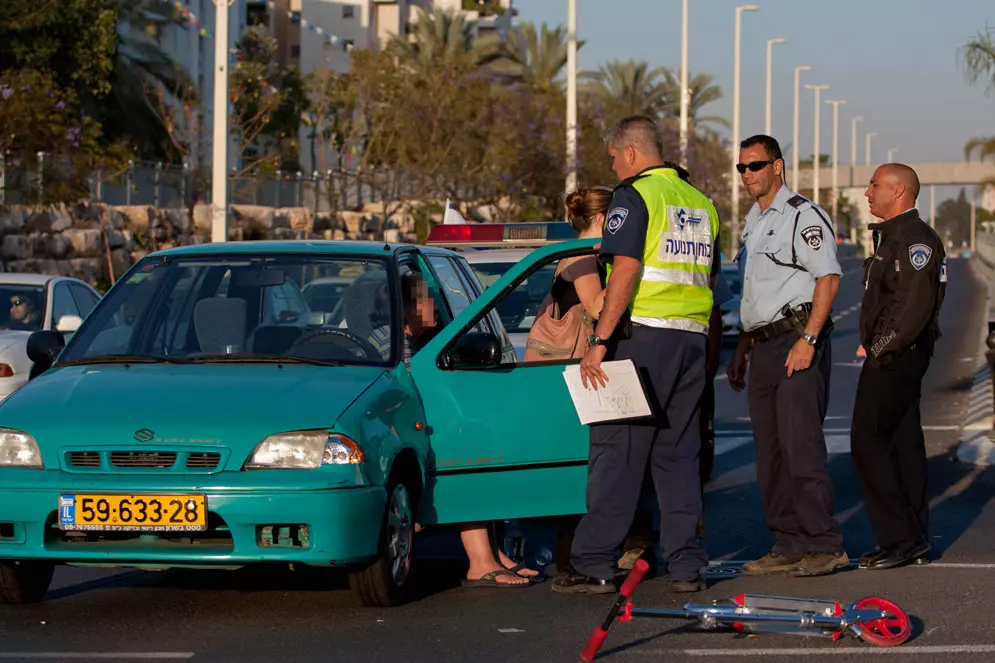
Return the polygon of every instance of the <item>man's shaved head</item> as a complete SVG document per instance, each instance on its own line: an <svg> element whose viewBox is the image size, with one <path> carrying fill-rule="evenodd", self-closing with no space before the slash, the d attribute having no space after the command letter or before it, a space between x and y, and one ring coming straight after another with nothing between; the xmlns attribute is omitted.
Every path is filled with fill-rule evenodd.
<svg viewBox="0 0 995 663"><path fill-rule="evenodd" d="M905 164L889 163L877 168L865 193L871 208L871 213L876 217L888 220L914 207L920 191L920 184L918 176L914 170Z"/></svg>
<svg viewBox="0 0 995 663"><path fill-rule="evenodd" d="M605 141L613 161L613 168L620 179L626 179L649 167L662 165L663 159L663 140L656 122L647 116L634 115L622 119L613 125L606 134Z"/></svg>

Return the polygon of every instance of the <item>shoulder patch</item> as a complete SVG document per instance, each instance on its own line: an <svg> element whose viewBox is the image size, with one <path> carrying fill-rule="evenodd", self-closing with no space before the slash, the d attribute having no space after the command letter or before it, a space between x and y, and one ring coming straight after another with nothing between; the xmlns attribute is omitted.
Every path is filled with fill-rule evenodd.
<svg viewBox="0 0 995 663"><path fill-rule="evenodd" d="M808 246L812 249L817 251L823 247L824 238L821 226L813 225L803 229L800 234Z"/></svg>
<svg viewBox="0 0 995 663"><path fill-rule="evenodd" d="M925 244L918 243L909 246L909 258L912 265L917 271L922 269L929 263L932 253L932 249Z"/></svg>
<svg viewBox="0 0 995 663"><path fill-rule="evenodd" d="M629 213L629 209L622 207L615 207L610 210L605 222L605 229L612 234L615 234L622 226Z"/></svg>
<svg viewBox="0 0 995 663"><path fill-rule="evenodd" d="M804 197L796 194L787 201L787 204L795 208L799 208L804 204L811 202Z"/></svg>

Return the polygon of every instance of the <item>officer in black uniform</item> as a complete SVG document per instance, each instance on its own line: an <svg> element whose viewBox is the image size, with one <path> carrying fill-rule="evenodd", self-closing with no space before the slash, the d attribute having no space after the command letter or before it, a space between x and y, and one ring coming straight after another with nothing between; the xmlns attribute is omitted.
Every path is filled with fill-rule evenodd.
<svg viewBox="0 0 995 663"><path fill-rule="evenodd" d="M879 548L860 557L862 568L887 569L923 559L930 550L928 534L927 463L924 437L920 421L921 383L929 365L935 341L940 337L938 318L945 292L945 252L937 233L920 219L915 203L920 187L915 170L901 164L888 164L877 168L865 193L873 215L886 221L868 226L875 234L875 254L865 262L865 289L860 318L861 341L868 355L860 376L852 420L851 443L852 460Z"/></svg>

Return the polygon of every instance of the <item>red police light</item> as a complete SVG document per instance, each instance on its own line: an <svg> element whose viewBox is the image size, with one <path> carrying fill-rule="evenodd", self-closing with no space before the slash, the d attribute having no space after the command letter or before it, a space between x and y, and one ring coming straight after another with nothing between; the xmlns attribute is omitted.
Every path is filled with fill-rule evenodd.
<svg viewBox="0 0 995 663"><path fill-rule="evenodd" d="M436 225L430 232L427 239L427 243L486 242L501 242L504 238L504 224L455 224L445 225Z"/></svg>

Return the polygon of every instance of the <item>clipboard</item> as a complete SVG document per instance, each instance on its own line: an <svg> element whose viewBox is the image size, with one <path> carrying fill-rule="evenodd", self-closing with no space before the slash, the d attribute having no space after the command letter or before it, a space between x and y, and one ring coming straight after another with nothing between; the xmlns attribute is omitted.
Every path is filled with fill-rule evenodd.
<svg viewBox="0 0 995 663"><path fill-rule="evenodd" d="M579 364L568 365L563 373L567 388L582 425L646 417L652 414L646 395L633 362L628 359L604 362L600 365L609 378L607 386L596 389L589 387L585 388L582 383Z"/></svg>

